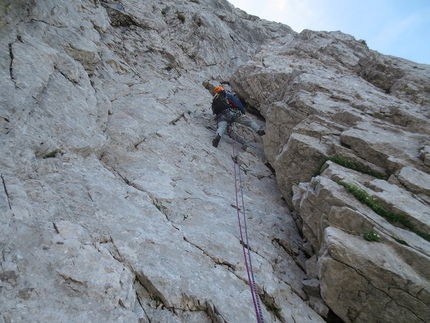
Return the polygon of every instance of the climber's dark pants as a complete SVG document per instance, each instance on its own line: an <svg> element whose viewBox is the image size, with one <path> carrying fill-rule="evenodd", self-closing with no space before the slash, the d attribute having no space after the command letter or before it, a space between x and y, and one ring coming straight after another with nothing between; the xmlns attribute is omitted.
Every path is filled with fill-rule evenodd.
<svg viewBox="0 0 430 323"><path fill-rule="evenodd" d="M222 136L225 132L229 124L236 122L251 128L255 131L258 131L260 128L258 124L254 121L250 119L245 115L240 115L240 111L239 113L233 110L229 110L229 111L223 114L218 118L217 131L216 130L217 135Z"/></svg>

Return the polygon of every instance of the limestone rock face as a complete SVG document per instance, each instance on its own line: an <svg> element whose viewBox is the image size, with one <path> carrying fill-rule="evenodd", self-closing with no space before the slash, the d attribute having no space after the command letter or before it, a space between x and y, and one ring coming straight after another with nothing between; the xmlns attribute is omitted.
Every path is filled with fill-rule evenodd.
<svg viewBox="0 0 430 323"><path fill-rule="evenodd" d="M48 0L20 1L13 0L0 3L0 57L2 94L0 98L1 175L0 206L0 322L251 322L255 320L255 312L241 245L249 246L258 295L265 321L324 322L322 318L306 304L307 296L302 287L306 257L302 247L302 239L270 169L266 166L260 138L247 129L236 127L238 139L246 144L235 144L238 155L244 204L236 206L234 167L231 141L226 135L216 150L210 143L217 127L211 112L211 86L228 80L234 70L250 58L263 42L293 32L288 26L260 20L233 7L226 1L207 0L191 1L141 1L123 0L120 4L90 0L68 1ZM247 240L240 235L237 209L247 216Z"/></svg>
<svg viewBox="0 0 430 323"><path fill-rule="evenodd" d="M366 322L394 322L399 316L410 322L425 322L429 316L429 203L429 100L429 67L371 51L365 43L345 34L304 31L298 35L287 26L251 16L222 0L160 0L111 2L95 0L5 0L0 2L0 56L2 95L0 99L0 322L208 322L231 323L256 321L256 303L260 303L264 322ZM217 126L211 112L212 89L220 83L237 93L249 107L247 114L267 131L263 138L241 125L233 125L234 139L224 135L217 149L210 145ZM361 202L346 190L355 189L374 204ZM257 295L251 296L249 278L253 273ZM252 274L244 262L244 254L252 256Z"/></svg>
<svg viewBox="0 0 430 323"><path fill-rule="evenodd" d="M231 84L240 96L262 114L266 120L266 135L263 140L266 157L275 170L278 183L284 197L294 212L299 227L307 241L304 245L313 259L307 268L307 279L303 282L309 294L314 296L319 290L323 301L345 322L400 322L424 322L428 320L430 299L430 203L428 154L430 123L430 66L418 64L399 58L382 55L369 49L364 42L338 32L314 32L306 30L299 34L290 34L279 40L266 42L253 57L232 75Z"/></svg>

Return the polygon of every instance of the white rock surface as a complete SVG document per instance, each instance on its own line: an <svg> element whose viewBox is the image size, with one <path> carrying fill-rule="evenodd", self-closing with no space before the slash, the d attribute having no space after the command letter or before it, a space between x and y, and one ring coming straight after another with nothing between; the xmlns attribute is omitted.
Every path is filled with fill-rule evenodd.
<svg viewBox="0 0 430 323"><path fill-rule="evenodd" d="M234 186L242 187L244 203L239 202L239 216L245 215L258 296L265 322L321 322L341 319L345 322L393 322L399 316L410 322L424 322L429 315L429 283L430 243L422 237L430 233L429 216L429 67L371 51L366 44L340 32L331 33L307 31L297 34L285 25L261 20L231 6L226 0L171 1L144 1L124 0L120 3L88 0L7 0L0 2L0 80L3 89L0 99L0 252L0 323L19 322L251 322L256 320L243 253ZM224 135L217 150L210 144L217 126L211 114L211 89L220 83L236 92L246 103L249 115L267 130L263 138L240 126L235 126L237 142ZM358 186L386 208L405 217L423 236L387 221L357 200L337 182L341 180ZM338 155L386 176L384 180L348 169L325 159ZM241 183L235 181L232 146L237 149ZM380 243L364 241L362 234L371 229L380 236Z"/></svg>
<svg viewBox="0 0 430 323"><path fill-rule="evenodd" d="M263 21L235 9L225 1L122 1L121 11L115 3L94 1L13 1L1 2L1 95L1 159L0 292L1 322L250 322L256 319L247 277L237 219L234 176L230 142L225 138L217 150L210 145L216 126L210 111L211 93L202 85L227 80L234 69L250 57L263 41L291 31L287 26ZM254 272L265 322L294 322L324 322L305 302L307 297L302 288L304 253L301 249L302 239L278 188L273 174L264 164L261 140L245 129L238 129L238 134L249 142L246 152L238 145L244 198L248 230ZM183 23L179 18L179 12L186 17Z"/></svg>

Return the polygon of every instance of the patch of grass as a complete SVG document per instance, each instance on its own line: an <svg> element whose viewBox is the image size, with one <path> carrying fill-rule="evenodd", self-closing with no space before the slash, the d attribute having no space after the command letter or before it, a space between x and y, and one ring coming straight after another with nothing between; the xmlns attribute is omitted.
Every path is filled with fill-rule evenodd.
<svg viewBox="0 0 430 323"><path fill-rule="evenodd" d="M346 168L354 170L364 174L370 175L376 178L386 180L390 177L388 175L377 172L368 167L365 166L359 163L341 156L333 156L331 157L327 157L322 160L318 165L316 170L313 175L313 177L315 177L321 174L321 170L326 161L329 160L337 164Z"/></svg>
<svg viewBox="0 0 430 323"><path fill-rule="evenodd" d="M419 230L413 232L415 232L415 233L424 239L428 241L430 241L430 234L425 233L421 231L417 231Z"/></svg>
<svg viewBox="0 0 430 323"><path fill-rule="evenodd" d="M275 314L275 316L277 316L281 313L282 309L283 308L278 307L274 304L267 302L264 303L264 304L267 310L267 311L271 312Z"/></svg>
<svg viewBox="0 0 430 323"><path fill-rule="evenodd" d="M403 245L409 246L409 245L406 241L393 237L394 240L399 243Z"/></svg>
<svg viewBox="0 0 430 323"><path fill-rule="evenodd" d="M281 316L280 314L282 310L282 308L278 307L276 303L274 298L270 296L269 296L265 291L263 295L260 294L260 299L261 297L262 302L266 308L268 312L274 313L272 314L281 321L284 321Z"/></svg>
<svg viewBox="0 0 430 323"><path fill-rule="evenodd" d="M159 296L150 297L152 298L152 299L155 303L155 307L157 307L157 309L160 305L164 304L163 305L165 304L163 303L161 298Z"/></svg>
<svg viewBox="0 0 430 323"><path fill-rule="evenodd" d="M364 166L361 164L349 159L345 158L341 156L333 156L329 158L328 159L337 164L342 166L359 172L365 174L370 175L376 178L386 180L390 177L385 174L380 173L373 170L368 167Z"/></svg>
<svg viewBox="0 0 430 323"><path fill-rule="evenodd" d="M177 12L177 18L183 23L184 23L186 19L184 14L180 12Z"/></svg>
<svg viewBox="0 0 430 323"><path fill-rule="evenodd" d="M376 199L371 197L366 191L361 189L356 186L342 181L338 181L338 184L342 185L346 190L352 194L361 202L371 208L374 212L383 217L393 224L399 224L405 228L418 235L424 239L430 242L430 235L415 228L411 222L403 215L392 212L386 210L380 205Z"/></svg>
<svg viewBox="0 0 430 323"><path fill-rule="evenodd" d="M370 231L365 231L363 234L363 238L368 241L380 242L380 238L378 234L372 230Z"/></svg>
<svg viewBox="0 0 430 323"><path fill-rule="evenodd" d="M43 159L51 158L55 158L58 152L59 154L60 150L58 149L53 150L52 152L48 153L44 156L43 155Z"/></svg>
<svg viewBox="0 0 430 323"><path fill-rule="evenodd" d="M311 186L311 188L315 191L319 184L319 181L314 181Z"/></svg>
<svg viewBox="0 0 430 323"><path fill-rule="evenodd" d="M155 202L153 202L153 204L161 213L161 205L160 205Z"/></svg>

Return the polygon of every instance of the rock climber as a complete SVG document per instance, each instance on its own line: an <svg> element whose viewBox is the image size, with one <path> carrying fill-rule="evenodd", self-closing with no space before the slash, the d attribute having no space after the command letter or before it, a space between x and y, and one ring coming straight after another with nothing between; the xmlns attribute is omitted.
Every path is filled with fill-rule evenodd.
<svg viewBox="0 0 430 323"><path fill-rule="evenodd" d="M213 139L212 144L214 147L218 147L219 141L222 136L230 123L237 122L253 129L257 134L261 136L265 135L265 131L254 121L250 119L246 116L244 108L242 104L233 94L229 93L221 86L217 86L214 90L214 96L212 104L212 112L216 115L217 125L216 137Z"/></svg>

